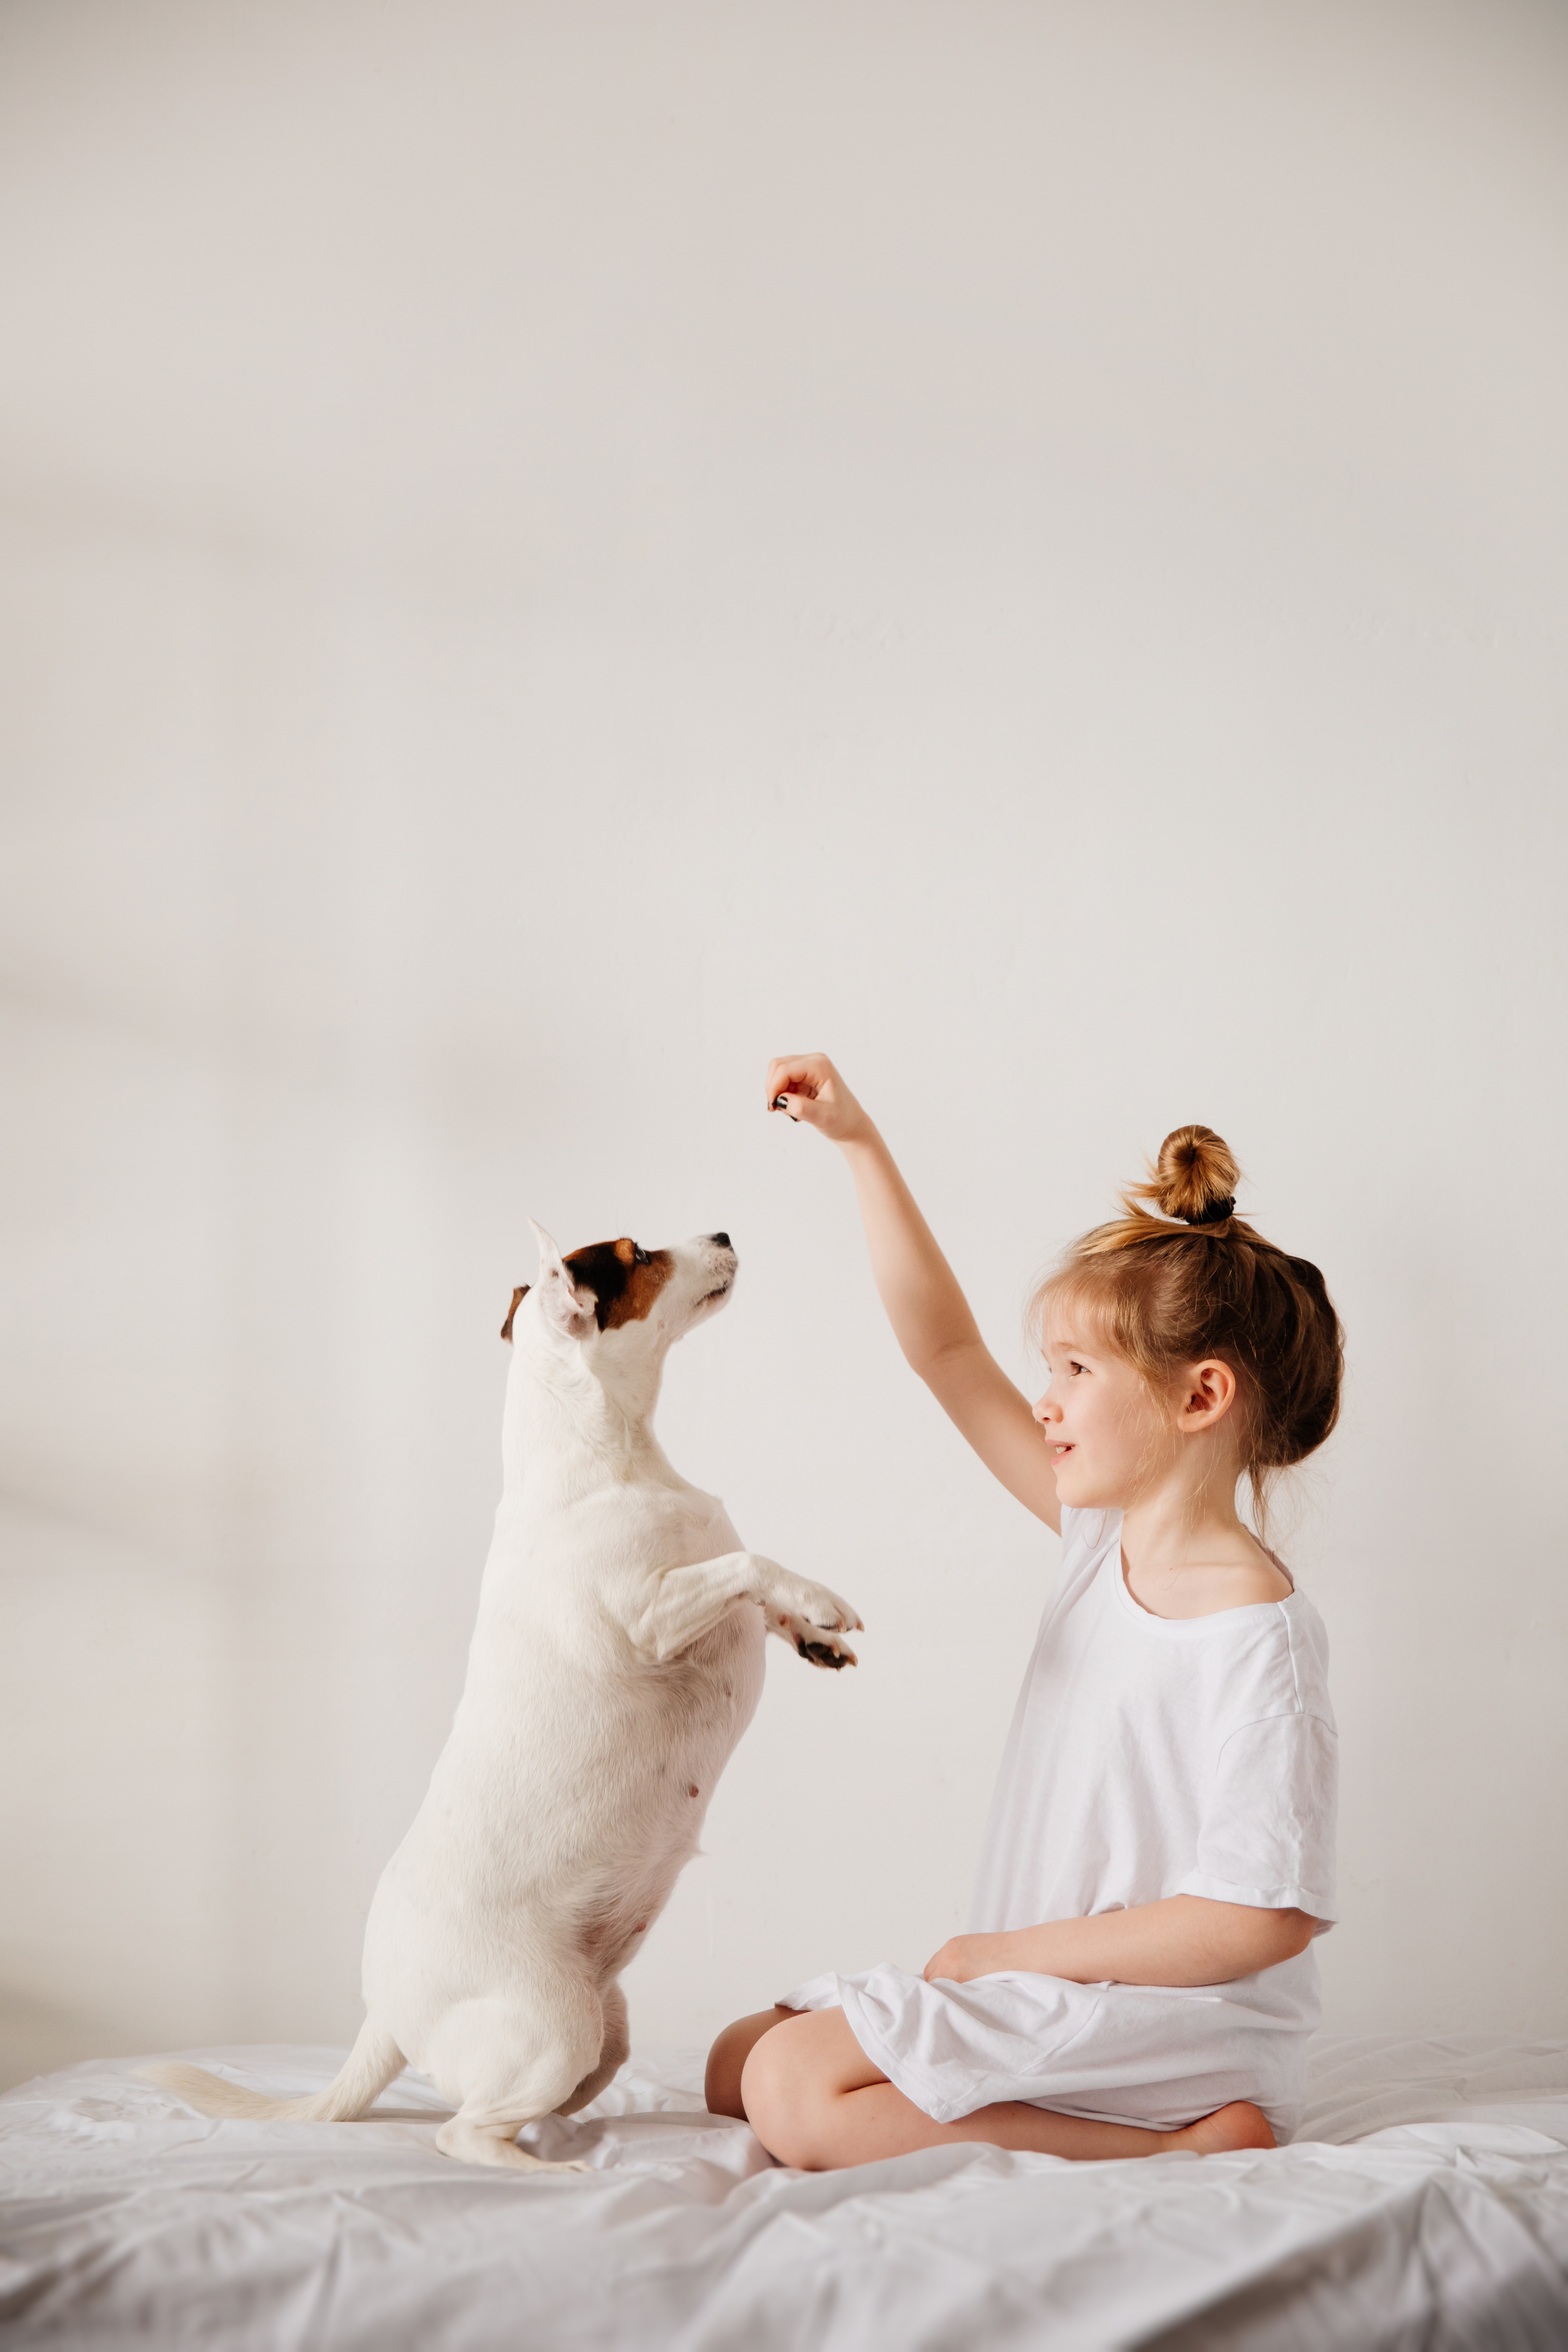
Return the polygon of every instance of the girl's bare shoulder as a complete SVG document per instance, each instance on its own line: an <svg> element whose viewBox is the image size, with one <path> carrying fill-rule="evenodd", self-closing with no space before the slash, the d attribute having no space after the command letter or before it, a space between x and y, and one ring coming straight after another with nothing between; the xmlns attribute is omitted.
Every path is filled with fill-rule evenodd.
<svg viewBox="0 0 1568 2352"><path fill-rule="evenodd" d="M1282 1602L1291 1598L1296 1589L1288 1572L1260 1546L1251 1543L1249 1552L1237 1551L1235 1557L1187 1563L1170 1576L1136 1580L1129 1574L1127 1586L1134 1600L1152 1613L1173 1619L1194 1619L1260 1605Z"/></svg>

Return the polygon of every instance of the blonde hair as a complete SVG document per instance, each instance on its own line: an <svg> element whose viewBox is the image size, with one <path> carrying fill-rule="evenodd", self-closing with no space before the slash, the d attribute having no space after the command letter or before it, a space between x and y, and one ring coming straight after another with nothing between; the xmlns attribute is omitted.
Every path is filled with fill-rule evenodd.
<svg viewBox="0 0 1568 2352"><path fill-rule="evenodd" d="M1234 1213L1239 1168L1226 1143L1209 1128L1194 1125L1167 1135L1147 1179L1121 1190L1122 1216L1079 1236L1030 1298L1028 1320L1037 1336L1051 1309L1081 1308L1110 1351L1129 1361L1152 1387L1163 1384L1185 1366L1210 1358L1226 1362L1237 1378L1242 1475L1249 1481L1258 1529L1266 1525L1270 1492L1280 1473L1305 1459L1326 1440L1337 1422L1343 1368L1342 1329L1319 1267L1276 1246Z"/></svg>

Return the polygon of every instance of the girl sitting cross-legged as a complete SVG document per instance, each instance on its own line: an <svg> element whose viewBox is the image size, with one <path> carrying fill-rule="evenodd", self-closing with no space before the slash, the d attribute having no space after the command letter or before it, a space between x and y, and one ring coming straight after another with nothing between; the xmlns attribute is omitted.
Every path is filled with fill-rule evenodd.
<svg viewBox="0 0 1568 2352"><path fill-rule="evenodd" d="M1128 1190L1122 1216L1079 1239L1034 1302L1050 1382L1033 1409L1000 1370L876 1128L824 1055L777 1059L767 1071L768 1102L839 1145L852 1167L877 1285L904 1353L996 1478L1064 1538L1061 1569L1013 1717L982 1853L969 1933L948 1940L917 1977L888 1963L858 1976L822 1975L721 2032L708 2061L710 2109L748 2119L770 2153L790 2166L832 2169L945 2142L976 2141L1084 2159L1272 2147L1300 2115L1305 2044L1319 2014L1312 1937L1332 1924L1336 1746L1321 1619L1235 1507L1238 1483L1247 1480L1260 1526L1269 1477L1318 1448L1336 1423L1342 1359L1340 1324L1317 1267L1276 1247L1234 1213L1235 1160L1216 1134L1193 1126L1166 1138L1152 1181Z"/></svg>

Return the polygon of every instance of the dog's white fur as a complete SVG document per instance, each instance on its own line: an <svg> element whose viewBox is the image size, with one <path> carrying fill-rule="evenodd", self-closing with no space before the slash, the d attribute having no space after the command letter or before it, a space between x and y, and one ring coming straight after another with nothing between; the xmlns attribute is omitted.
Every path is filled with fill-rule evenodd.
<svg viewBox="0 0 1568 2352"><path fill-rule="evenodd" d="M429 2076L458 2110L437 2136L449 2156L518 2169L540 2166L514 2139L526 2123L581 2107L609 2082L627 2053L626 2004L618 1982L693 1852L716 1779L753 1713L762 1687L764 1624L822 1665L854 1663L842 1637L860 1622L838 1597L742 1549L721 1503L677 1475L650 1426L668 1348L727 1299L738 1262L721 1236L700 1237L657 1255L664 1283L641 1318L600 1329L594 1298L538 1226L542 1278L516 1309L503 1428L503 1486L461 1700L423 1806L377 1885L367 1923L363 1979L367 2018L346 2064L328 2090L313 2098L271 2102L193 2067L162 2067L157 2077L205 2113L342 2121L363 2113L406 2062Z"/></svg>

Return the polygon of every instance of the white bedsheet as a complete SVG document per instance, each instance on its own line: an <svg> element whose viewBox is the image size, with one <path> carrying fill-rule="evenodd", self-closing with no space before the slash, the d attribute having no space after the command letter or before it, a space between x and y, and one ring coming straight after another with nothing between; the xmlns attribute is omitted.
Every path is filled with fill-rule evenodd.
<svg viewBox="0 0 1568 2352"><path fill-rule="evenodd" d="M773 2168L747 2128L701 2113L700 2062L688 2053L636 2056L585 2117L538 2126L525 2144L588 2160L588 2174L518 2178L456 2165L434 2152L437 2095L406 2074L361 2124L305 2126L205 2121L135 2074L140 2060L79 2065L0 2098L0 2333L10 2345L267 2347L679 2347L681 2352L868 2352L868 2348L1166 2347L1166 2352L1322 2352L1325 2347L1421 2347L1421 2352L1562 2352L1568 2344L1568 2044L1470 2040L1322 2042L1306 2124L1289 2148L1199 2160L1186 2156L1087 2166L979 2148L931 2151L831 2176ZM319 2088L342 2063L336 2050L232 2049L185 2053L278 2095Z"/></svg>

